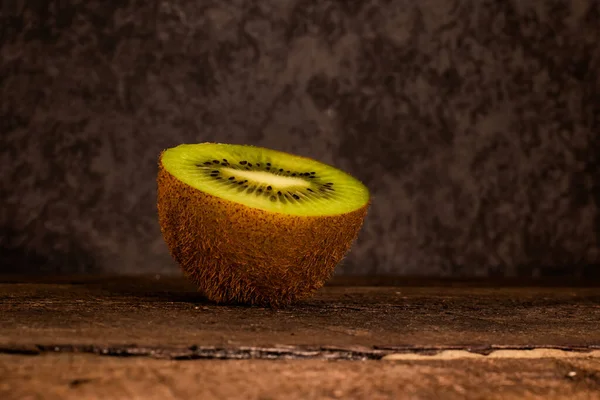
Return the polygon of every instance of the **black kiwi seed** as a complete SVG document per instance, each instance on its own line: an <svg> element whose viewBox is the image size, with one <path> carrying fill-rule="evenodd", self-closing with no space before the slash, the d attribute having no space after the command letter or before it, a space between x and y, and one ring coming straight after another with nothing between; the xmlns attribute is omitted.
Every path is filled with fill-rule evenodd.
<svg viewBox="0 0 600 400"><path fill-rule="evenodd" d="M333 185L333 183L332 182L328 182L328 183L325 184L327 185Z"/></svg>
<svg viewBox="0 0 600 400"><path fill-rule="evenodd" d="M316 177L313 175L310 176L308 176L308 178L312 178L311 179Z"/></svg>
<svg viewBox="0 0 600 400"><path fill-rule="evenodd" d="M227 159L222 159L223 162L227 163L228 162Z"/></svg>
<svg viewBox="0 0 600 400"><path fill-rule="evenodd" d="M266 163L266 165L270 167L271 165L271 163Z"/></svg>
<svg viewBox="0 0 600 400"><path fill-rule="evenodd" d="M310 172L311 175L314 175L316 173L314 172Z"/></svg>
<svg viewBox="0 0 600 400"><path fill-rule="evenodd" d="M292 197L297 200L299 199L299 196L295 194L293 194Z"/></svg>
<svg viewBox="0 0 600 400"><path fill-rule="evenodd" d="M268 191L272 190L272 187L271 186L267 186L267 190L270 190Z"/></svg>
<svg viewBox="0 0 600 400"><path fill-rule="evenodd" d="M228 180L231 180L229 181L236 179L233 177L234 176L228 178Z"/></svg>
<svg viewBox="0 0 600 400"><path fill-rule="evenodd" d="M258 194L259 193L262 193L262 189L258 188L260 189L257 189Z"/></svg>
<svg viewBox="0 0 600 400"><path fill-rule="evenodd" d="M259 167L260 167L260 163L255 164Z"/></svg>
<svg viewBox="0 0 600 400"><path fill-rule="evenodd" d="M276 193L280 196L283 194L281 193L283 192L279 191Z"/></svg>
<svg viewBox="0 0 600 400"><path fill-rule="evenodd" d="M279 172L283 172L283 169L281 168L280 167Z"/></svg>
<svg viewBox="0 0 600 400"><path fill-rule="evenodd" d="M294 176L292 177L296 176L296 173L292 173L291 176Z"/></svg>
<svg viewBox="0 0 600 400"><path fill-rule="evenodd" d="M249 165L247 166L252 167L252 164L250 163L247 164Z"/></svg>
<svg viewBox="0 0 600 400"><path fill-rule="evenodd" d="M239 164L243 165L247 164L247 161L240 161Z"/></svg>
<svg viewBox="0 0 600 400"><path fill-rule="evenodd" d="M237 181L238 185L242 185L245 183L243 181L239 181L238 183Z"/></svg>
<svg viewBox="0 0 600 400"><path fill-rule="evenodd" d="M266 170L270 170L271 168L270 167L266 167Z"/></svg>
<svg viewBox="0 0 600 400"><path fill-rule="evenodd" d="M211 162L209 161L205 162L204 161L204 165L211 165Z"/></svg>
<svg viewBox="0 0 600 400"><path fill-rule="evenodd" d="M219 173L219 171L218 170L215 170L211 171L211 173Z"/></svg>
<svg viewBox="0 0 600 400"><path fill-rule="evenodd" d="M291 172L288 170L285 172L289 174Z"/></svg>
<svg viewBox="0 0 600 400"><path fill-rule="evenodd" d="M213 160L213 164L219 164L221 163L217 160Z"/></svg>
<svg viewBox="0 0 600 400"><path fill-rule="evenodd" d="M311 188L307 188L307 191L312 192L314 192Z"/></svg>

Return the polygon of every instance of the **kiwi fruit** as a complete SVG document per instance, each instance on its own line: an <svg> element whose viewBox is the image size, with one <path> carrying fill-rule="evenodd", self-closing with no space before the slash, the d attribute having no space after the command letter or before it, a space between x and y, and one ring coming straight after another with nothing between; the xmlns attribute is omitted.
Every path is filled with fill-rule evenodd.
<svg viewBox="0 0 600 400"><path fill-rule="evenodd" d="M159 156L157 206L162 234L171 254L186 276L195 283L203 294L213 302L273 306L283 306L309 296L329 279L336 266L350 249L361 228L370 203L370 192L361 182L343 171L315 160L257 146L215 143L181 144L163 151Z"/></svg>

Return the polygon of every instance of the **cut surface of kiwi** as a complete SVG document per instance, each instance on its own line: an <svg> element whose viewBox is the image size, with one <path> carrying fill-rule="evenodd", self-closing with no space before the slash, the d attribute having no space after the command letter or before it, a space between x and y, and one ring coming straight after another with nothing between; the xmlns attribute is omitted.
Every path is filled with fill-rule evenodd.
<svg viewBox="0 0 600 400"><path fill-rule="evenodd" d="M343 214L364 206L369 200L368 189L359 181L341 170L314 160L269 149L245 145L210 144L185 144L165 151L162 162L166 170L178 179L192 187L214 196L255 208L292 215L310 216Z"/></svg>
<svg viewBox="0 0 600 400"><path fill-rule="evenodd" d="M172 257L177 261L188 278L195 282L206 297L216 302L279 306L288 304L309 295L322 286L351 247L361 228L370 204L369 192L362 183L345 172L312 159L254 146L212 143L182 145L163 151L159 158L157 204L160 227Z"/></svg>

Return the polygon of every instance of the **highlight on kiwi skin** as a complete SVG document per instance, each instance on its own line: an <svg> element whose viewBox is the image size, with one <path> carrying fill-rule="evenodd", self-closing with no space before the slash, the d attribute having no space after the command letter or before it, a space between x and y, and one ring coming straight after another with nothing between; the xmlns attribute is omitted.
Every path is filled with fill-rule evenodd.
<svg viewBox="0 0 600 400"><path fill-rule="evenodd" d="M162 233L171 254L186 275L208 299L220 303L238 303L256 305L283 306L307 297L324 285L357 238L370 204L370 194L365 185L347 173L334 167L309 158L255 146L213 143L181 144L160 153L158 169L158 215Z"/></svg>

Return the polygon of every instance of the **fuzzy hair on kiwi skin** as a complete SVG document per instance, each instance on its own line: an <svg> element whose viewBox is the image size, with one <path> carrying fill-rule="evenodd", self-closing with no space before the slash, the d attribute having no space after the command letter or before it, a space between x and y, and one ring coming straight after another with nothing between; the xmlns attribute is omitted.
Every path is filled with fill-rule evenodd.
<svg viewBox="0 0 600 400"><path fill-rule="evenodd" d="M196 189L178 180L162 166L162 152L159 160L157 204L159 222L163 236L171 255L180 266L186 276L198 286L200 292L210 300L219 303L233 303L277 307L285 306L310 295L324 285L356 239L366 216L371 200L361 208L347 214L324 216L301 216L287 215L254 208L219 198Z"/></svg>

